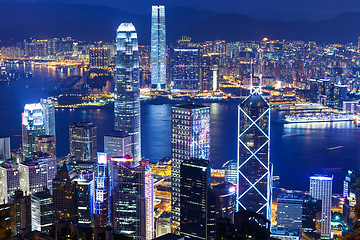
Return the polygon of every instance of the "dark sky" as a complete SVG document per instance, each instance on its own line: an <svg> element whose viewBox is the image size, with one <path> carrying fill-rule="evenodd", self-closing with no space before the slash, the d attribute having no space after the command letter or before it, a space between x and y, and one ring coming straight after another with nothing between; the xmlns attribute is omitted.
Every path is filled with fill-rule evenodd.
<svg viewBox="0 0 360 240"><path fill-rule="evenodd" d="M182 7L188 7L203 10L212 11L218 13L235 13L268 20L306 20L313 21L329 19L344 12L360 12L360 0L39 0L42 1L60 1L72 3L77 3L95 5L103 5L117 8L139 14L149 13L152 4L165 4L167 8ZM38 0L18 0L16 1L29 2L40 1ZM15 1L13 0L0 0L1 1Z"/></svg>
<svg viewBox="0 0 360 240"><path fill-rule="evenodd" d="M163 3L168 7L177 7L182 6L195 8L205 10L228 13L239 13L251 16L270 17L274 18L278 17L280 19L282 14L287 15L287 14L302 13L304 18L308 17L324 17L337 15L344 12L360 12L360 0L171 0L163 1L139 0L63 0L63 1L87 4L105 5L119 8L137 13L144 13L148 11L149 7L153 4Z"/></svg>

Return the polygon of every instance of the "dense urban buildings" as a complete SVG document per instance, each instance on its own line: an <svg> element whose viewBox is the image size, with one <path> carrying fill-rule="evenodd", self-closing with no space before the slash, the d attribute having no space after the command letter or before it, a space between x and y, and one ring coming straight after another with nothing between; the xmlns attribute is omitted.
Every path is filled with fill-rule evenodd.
<svg viewBox="0 0 360 240"><path fill-rule="evenodd" d="M193 92L199 89L199 49L183 49L174 49L174 69L173 80L174 84L173 91L186 91Z"/></svg>
<svg viewBox="0 0 360 240"><path fill-rule="evenodd" d="M132 151L135 163L139 163L141 158L141 145L140 98L139 59L137 34L134 25L131 23L121 23L117 30L116 44L117 48L115 60L115 68L114 111L115 115L114 124L114 130L128 133L132 138Z"/></svg>
<svg viewBox="0 0 360 240"><path fill-rule="evenodd" d="M165 16L165 6L161 5L157 6L152 6L152 11L151 34L151 84L152 88L159 89L165 89L166 79L166 48L167 50L166 43Z"/></svg>

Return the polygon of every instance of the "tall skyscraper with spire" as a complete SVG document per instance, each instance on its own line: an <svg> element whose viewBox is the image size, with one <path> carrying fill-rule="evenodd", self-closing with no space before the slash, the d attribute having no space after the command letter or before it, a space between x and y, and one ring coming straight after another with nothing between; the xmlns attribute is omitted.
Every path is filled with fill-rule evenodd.
<svg viewBox="0 0 360 240"><path fill-rule="evenodd" d="M114 123L115 125L113 130L128 133L132 138L132 150L135 163L139 163L141 158L140 112L139 59L137 34L134 25L131 23L121 23L117 30L116 46L115 69L114 111L115 117Z"/></svg>
<svg viewBox="0 0 360 240"><path fill-rule="evenodd" d="M165 18L165 6L160 5L158 6L152 6L152 14L151 37L151 82L152 88L161 89L165 89L166 79L166 41Z"/></svg>
<svg viewBox="0 0 360 240"><path fill-rule="evenodd" d="M270 106L263 97L261 89L262 81L262 57L261 49L259 52L260 66L259 78L257 83L254 83L251 72L251 94L238 106L238 144L237 169L238 173L237 186L237 210L243 208L258 213L263 214L267 219L271 220L271 207L272 185L272 166L269 159L270 141Z"/></svg>

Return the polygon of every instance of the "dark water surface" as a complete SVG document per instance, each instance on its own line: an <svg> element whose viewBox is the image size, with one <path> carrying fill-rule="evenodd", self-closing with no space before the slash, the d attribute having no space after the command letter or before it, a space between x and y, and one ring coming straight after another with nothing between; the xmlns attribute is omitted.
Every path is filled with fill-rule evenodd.
<svg viewBox="0 0 360 240"><path fill-rule="evenodd" d="M328 123L294 124L283 125L272 121L271 126L271 160L274 165L274 175L280 176L280 186L289 189L309 190L309 176L313 173L323 173L334 174L334 192L341 193L343 181L347 170L360 167L360 130L351 123ZM61 73L54 68L50 68L43 65L30 65L25 67L32 71L34 76L30 79L22 78L7 85L0 85L0 135L10 135L12 148L18 148L21 143L21 114L26 103L39 102L39 98L53 95L52 90L58 80L69 74L79 74L80 69L72 72ZM213 167L220 168L226 161L236 158L237 110L237 104L233 103L222 104L213 103L208 104L211 108L211 163ZM142 154L154 162L166 156L170 156L170 104L156 105L142 104ZM68 125L77 121L93 121L98 128L98 150L103 151L103 135L110 132L113 127L113 109L79 109L67 110L56 110L57 156L65 156L69 153ZM272 119L279 119L280 115L277 111L272 111ZM341 149L331 150L327 148L343 146ZM21 70L25 66L21 65L16 67Z"/></svg>

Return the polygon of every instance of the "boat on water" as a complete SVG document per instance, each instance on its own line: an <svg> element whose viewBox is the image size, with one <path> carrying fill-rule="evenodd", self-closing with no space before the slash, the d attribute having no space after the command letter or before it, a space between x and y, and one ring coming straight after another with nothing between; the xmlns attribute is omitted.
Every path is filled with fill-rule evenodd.
<svg viewBox="0 0 360 240"><path fill-rule="evenodd" d="M337 150L337 149L341 149L344 147L342 146L337 146L335 147L327 148L328 151Z"/></svg>
<svg viewBox="0 0 360 240"><path fill-rule="evenodd" d="M288 115L281 121L286 124L291 123L303 123L322 122L338 122L353 121L359 116L352 114L348 114L340 113L336 114L332 113L333 114L304 114Z"/></svg>

